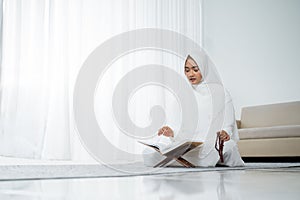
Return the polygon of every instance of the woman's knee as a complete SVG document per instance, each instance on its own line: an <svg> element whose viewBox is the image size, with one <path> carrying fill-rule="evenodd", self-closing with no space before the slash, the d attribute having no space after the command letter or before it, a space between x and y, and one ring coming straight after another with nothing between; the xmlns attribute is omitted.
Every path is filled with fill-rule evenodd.
<svg viewBox="0 0 300 200"><path fill-rule="evenodd" d="M239 152L237 146L234 146L232 149L224 153L224 164L228 166L235 167L245 166L245 164L243 160L242 160Z"/></svg>

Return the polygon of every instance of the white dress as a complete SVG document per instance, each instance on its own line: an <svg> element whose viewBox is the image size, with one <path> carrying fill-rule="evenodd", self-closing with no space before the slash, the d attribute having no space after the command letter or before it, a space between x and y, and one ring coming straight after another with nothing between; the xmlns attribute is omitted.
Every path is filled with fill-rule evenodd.
<svg viewBox="0 0 300 200"><path fill-rule="evenodd" d="M224 154L224 165L229 166L244 166L244 163L238 151L237 144L238 138L239 140L233 106L230 94L225 89L225 103L218 108L212 105L212 96L208 87L204 84L194 85L195 95L197 102L199 119L197 129L192 133L197 135L193 138L198 141L203 141L204 145L200 148L190 151L182 157L195 165L195 166L206 167L213 167L220 162L220 158L218 152L214 147L217 131L224 130L229 134L231 139L224 143L223 156ZM148 166L153 166L165 158L155 151L149 148L144 151L144 163ZM169 141L173 142L185 139L185 132L191 132L187 126L185 126L179 131L174 129L174 139L163 136L156 136L160 138L161 142L165 143ZM214 126L212 121L216 121L217 118L222 118L222 127ZM171 165L178 165L175 160ZM220 115L222 109L224 117ZM172 125L170 125L171 129Z"/></svg>

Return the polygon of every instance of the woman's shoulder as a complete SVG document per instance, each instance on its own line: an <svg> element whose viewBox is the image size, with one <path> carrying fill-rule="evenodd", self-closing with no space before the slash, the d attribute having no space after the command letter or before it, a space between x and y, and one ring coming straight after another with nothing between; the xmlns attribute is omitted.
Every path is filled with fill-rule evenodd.
<svg viewBox="0 0 300 200"><path fill-rule="evenodd" d="M225 97L226 96L230 96L229 97L231 96L229 90L221 84L209 84L209 86L210 90L214 90L220 92L224 92Z"/></svg>

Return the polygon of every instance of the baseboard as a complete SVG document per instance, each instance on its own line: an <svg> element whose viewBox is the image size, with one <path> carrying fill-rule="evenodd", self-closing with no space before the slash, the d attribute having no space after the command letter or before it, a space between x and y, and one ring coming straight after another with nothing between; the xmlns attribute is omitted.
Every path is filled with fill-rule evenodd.
<svg viewBox="0 0 300 200"><path fill-rule="evenodd" d="M287 163L300 162L300 157L242 157L242 158L246 163L249 162L253 162L270 163L283 162Z"/></svg>

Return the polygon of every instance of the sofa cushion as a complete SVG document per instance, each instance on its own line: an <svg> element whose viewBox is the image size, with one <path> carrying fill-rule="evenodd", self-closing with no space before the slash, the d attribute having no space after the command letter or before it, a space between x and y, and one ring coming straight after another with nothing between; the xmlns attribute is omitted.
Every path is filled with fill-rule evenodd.
<svg viewBox="0 0 300 200"><path fill-rule="evenodd" d="M271 138L277 138L296 137L300 137L300 125L296 125L292 126L278 126L270 127L250 128L240 129L238 130L240 138L241 139L252 139Z"/></svg>
<svg viewBox="0 0 300 200"><path fill-rule="evenodd" d="M238 143L239 151L242 157L299 157L300 155L300 137L289 137L287 138L278 138L258 139L254 139L240 140Z"/></svg>
<svg viewBox="0 0 300 200"><path fill-rule="evenodd" d="M300 101L295 101L297 102L280 103L276 104L265 105L246 107L242 108L241 115L241 128L245 128L266 127L278 126L295 125L300 125Z"/></svg>

